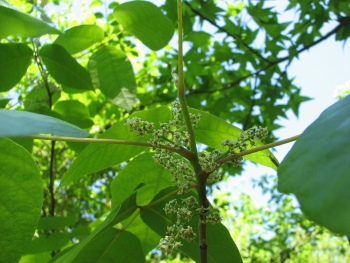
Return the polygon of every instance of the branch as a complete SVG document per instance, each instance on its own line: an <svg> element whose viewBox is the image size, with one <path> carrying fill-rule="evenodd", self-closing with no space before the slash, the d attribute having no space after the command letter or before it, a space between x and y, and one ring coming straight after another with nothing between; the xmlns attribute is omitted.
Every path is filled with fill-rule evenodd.
<svg viewBox="0 0 350 263"><path fill-rule="evenodd" d="M282 140L268 144L257 147L247 150L241 152L233 155L231 155L220 160L217 163L221 165L231 160L245 156L256 152L263 151L263 150L271 148L285 144L295 141L301 136L299 135L298 135Z"/></svg>
<svg viewBox="0 0 350 263"><path fill-rule="evenodd" d="M169 151L177 153L185 158L189 160L193 159L192 154L190 151L184 148L177 149L174 147L162 144L156 147L154 147L151 143L145 142L126 140L109 139L91 138L80 138L74 137L54 136L34 135L30 135L28 136L19 136L23 138L24 138L44 140L59 141L71 142L90 143L111 144L132 145L137 146L141 146L153 148L159 148L169 150Z"/></svg>
<svg viewBox="0 0 350 263"><path fill-rule="evenodd" d="M217 28L221 31L225 33L229 36L237 40L238 41L246 48L257 56L264 61L268 63L271 63L268 59L264 58L259 52L252 48L247 44L245 43L237 36L232 35L229 31L222 27L216 24L215 21L213 21L209 18L205 16L200 12L192 7L189 2L185 1L183 2L190 8L192 12L196 14L204 20L205 20Z"/></svg>
<svg viewBox="0 0 350 263"><path fill-rule="evenodd" d="M263 67L256 71L241 77L233 82L227 84L223 87L218 89L204 90L196 90L188 93L186 96L191 96L201 94L211 94L217 92L221 92L235 87L241 82L253 76L255 76L273 66L288 60L292 60L290 56L286 56L271 62L267 65ZM325 40L329 38L331 36L336 33L350 22L350 17L348 17L343 20L333 29L326 34L315 41L307 45L300 49L296 52L296 56L305 51ZM173 97L164 100L155 100L148 104L146 105L151 105L151 104L164 102L171 101L177 98Z"/></svg>

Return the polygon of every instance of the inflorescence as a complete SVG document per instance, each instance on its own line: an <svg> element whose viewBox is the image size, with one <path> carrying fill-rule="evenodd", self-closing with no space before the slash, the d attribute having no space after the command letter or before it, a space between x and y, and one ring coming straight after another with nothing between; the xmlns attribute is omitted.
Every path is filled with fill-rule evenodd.
<svg viewBox="0 0 350 263"><path fill-rule="evenodd" d="M179 188L178 194L183 195L187 194L192 186L196 184L196 175L190 163L173 152L159 147L161 145L165 145L173 147L177 149L186 148L190 143L190 136L185 127L185 122L179 101L174 101L172 105L173 118L167 123L160 123L160 129L155 129L154 123L145 121L135 117L126 120L125 125L129 126L131 132L136 132L141 136L148 134L154 135L149 141L156 152L153 156L154 160L165 169L169 170L175 182ZM201 223L210 223L215 224L220 223L221 219L220 214L210 206L207 208L199 207L198 202L195 197L191 196L183 199L180 205L176 199L169 202L164 209L166 214L176 214L176 221L172 226L168 227L166 236L160 240L158 248L167 254L171 254L173 250L177 249L182 245L178 238L186 239L189 242L193 241L196 236L192 228L189 224L194 215L201 215ZM217 170L220 165L218 161L229 154L234 155L247 149L249 143L251 147L255 146L255 140L261 140L267 137L268 133L266 128L259 127L250 129L241 133L236 140L227 139L222 141L222 147L228 147L228 152L222 152L216 149L210 152L202 151L199 155L199 163L202 169L208 175L207 183L211 184L220 181L221 177ZM201 114L189 114L193 127L197 126L201 118ZM242 162L242 158L236 158L229 162L236 166L240 166ZM177 81L175 73L173 81Z"/></svg>

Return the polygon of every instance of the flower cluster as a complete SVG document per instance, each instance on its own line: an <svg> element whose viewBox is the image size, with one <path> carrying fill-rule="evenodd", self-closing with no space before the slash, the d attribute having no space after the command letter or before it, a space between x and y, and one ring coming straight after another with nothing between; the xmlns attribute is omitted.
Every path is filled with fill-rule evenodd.
<svg viewBox="0 0 350 263"><path fill-rule="evenodd" d="M204 152L199 153L199 162L202 168L205 172L211 172L215 170L219 165L217 163L218 158L222 155L222 152L219 150L215 149L209 153Z"/></svg>
<svg viewBox="0 0 350 263"><path fill-rule="evenodd" d="M134 118L126 119L125 124L123 125L129 126L130 132L138 132L138 135L142 136L143 135L148 133L152 130L154 129L154 123L152 122L144 121L139 118L135 117Z"/></svg>
<svg viewBox="0 0 350 263"><path fill-rule="evenodd" d="M249 141L250 146L255 146L255 140L262 140L266 138L268 134L268 132L267 128L264 128L259 126L259 128L254 127L242 132L238 137L237 140L231 140L227 139L222 141L221 145L225 147L227 145L229 149L229 153L233 155L237 153L236 150L237 149L241 152L247 149ZM242 158L237 158L233 160L232 159L231 163L236 166L240 166L242 162Z"/></svg>
<svg viewBox="0 0 350 263"><path fill-rule="evenodd" d="M160 164L164 168L170 171L173 176L173 181L177 183L177 184L180 189L179 194L186 194L189 190L190 184L195 182L195 176L194 172L188 163L183 159L174 157L173 153L164 149L160 149L153 157L156 163Z"/></svg>
<svg viewBox="0 0 350 263"><path fill-rule="evenodd" d="M171 226L167 227L167 232L165 238L161 238L158 248L167 254L173 253L173 250L178 248L183 245L178 241L180 237L181 238L186 240L189 242L193 241L196 237L192 227L188 225L184 226L191 220L193 216L193 212L194 208L198 206L198 203L195 197L192 196L182 199L183 207L175 200L170 201L164 208L166 214L176 214L176 222Z"/></svg>
<svg viewBox="0 0 350 263"><path fill-rule="evenodd" d="M206 208L202 207L197 209L196 211L205 216L201 219L201 223L205 223L218 224L221 222L222 218L219 213L219 212L215 210L210 206L211 207Z"/></svg>

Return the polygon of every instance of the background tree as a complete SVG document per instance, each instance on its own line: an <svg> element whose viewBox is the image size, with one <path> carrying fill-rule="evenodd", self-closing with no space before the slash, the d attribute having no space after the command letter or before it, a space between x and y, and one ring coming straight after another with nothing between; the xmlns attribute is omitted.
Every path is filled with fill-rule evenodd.
<svg viewBox="0 0 350 263"><path fill-rule="evenodd" d="M168 0L159 6L145 5L145 9L120 3L99 1L85 2L77 12L71 1L3 1L0 6L0 74L1 108L37 113L63 120L89 132L91 138L139 139L124 130L122 122L135 112L151 121L167 120L165 107L175 100L178 92L171 73L174 68L178 70L178 49L171 39L177 23L176 1ZM244 130L257 126L266 127L270 132L266 143L275 141L274 131L280 127L276 121L291 109L297 116L300 103L310 99L301 95L301 88L294 85L287 72L288 67L298 55L330 37L344 42L349 36L350 10L349 1L291 1L287 9L294 10L297 20L280 23L278 14L263 1L183 1L184 55L186 98L189 107L211 113ZM71 183L75 158L89 145L76 140L63 142L36 140L25 138L10 138L31 153L35 161L30 168L23 166L30 161L22 159L23 174L30 169L34 175L38 165L44 188L44 197L39 224L35 224L35 216L31 223L36 230L33 238L8 246L12 252L6 262L38 262L57 261L77 243L84 241L106 247L101 239L89 239L93 230L103 225L104 219L117 204L128 198L143 185L131 184L126 178L131 175L135 177L147 172L147 165L151 160L152 151L136 156L146 149L137 146L132 153L127 146L119 145L103 154L92 168L87 162ZM272 191L272 200L284 209L275 213L276 206L262 218L251 216L264 214L264 208L256 208L246 195L234 201L225 195L213 195L244 260L248 262L297 262L313 259L322 251L322 260L337 252L340 263L349 258L343 239L338 239L339 247L329 247L330 253L321 247L330 234L324 229L306 220L288 197L276 193L266 182L272 180L267 178L259 184L267 191ZM135 214L131 225L120 215L118 228L130 233L125 244L139 242L133 263L147 256L149 261L161 253L156 248L162 236L153 228L143 223L142 217ZM225 178L241 173L243 167L220 166L219 173ZM10 136L18 135L39 120L35 119L26 125L20 122L16 130L11 126ZM56 135L87 136L81 131L65 125L66 130ZM199 136L209 153L213 150L209 131ZM320 30L328 21L336 21L337 25L325 35ZM89 249L87 245L76 258L77 262L86 262ZM269 162L261 162L275 168L278 164L271 154ZM243 224L261 226L242 233ZM131 170L136 162L143 163L143 170ZM165 178L159 190L171 185L170 179ZM225 206L233 207L234 215L225 214ZM184 248L178 256L182 262L188 253ZM167 178L167 173L160 168L153 172ZM12 149L11 142L4 140L2 148ZM144 206L155 197L155 193L144 200ZM38 177L32 189L41 189ZM2 221L18 219L4 214ZM143 184L151 184L156 178L150 177ZM19 194L19 203L29 198ZM70 19L74 11L81 19ZM128 12L135 14L130 23ZM4 112L5 124L10 118ZM155 34L160 24L161 35ZM154 114L141 113L153 109ZM26 155L18 148L18 156ZM4 202L12 195L4 195ZM112 228L110 235L118 234ZM234 228L229 226L234 219ZM51 133L49 129L40 133ZM143 24L137 25L133 19ZM11 154L9 149L4 156ZM9 188L2 191L9 193ZM84 151L89 152L93 146Z"/></svg>

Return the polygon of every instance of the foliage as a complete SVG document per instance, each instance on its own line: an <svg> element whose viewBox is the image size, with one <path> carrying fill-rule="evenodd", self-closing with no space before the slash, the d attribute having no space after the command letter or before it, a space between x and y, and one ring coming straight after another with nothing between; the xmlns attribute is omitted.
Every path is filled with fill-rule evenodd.
<svg viewBox="0 0 350 263"><path fill-rule="evenodd" d="M242 158L279 170L279 190L296 194L302 209L310 219L338 233L349 235L349 212L347 206L349 181L346 175L349 154L345 145L349 129L347 113L348 96L328 109L305 132L280 167L278 161L268 149L286 141L265 145L259 140L276 141L273 131L279 128L277 121L291 109L297 116L300 104L310 98L301 95L301 88L295 86L287 71L290 64L300 53L333 36L341 42L349 38L350 18L349 1L290 1L286 9L295 12L296 20L281 23L277 12L265 1L184 1L166 0L160 7L148 1L112 2L108 5L102 1L85 2L78 12L79 19L69 19L75 9L71 1L0 1L0 105L1 137L0 145L1 163L1 228L6 237L0 241L2 248L0 262L147 262L169 260L166 254L178 248L176 261L217 262L263 262L306 261L316 257L312 251L316 245L320 251L329 232L305 219L295 207L290 198L270 190L275 204L273 212L254 207L246 195L237 202L224 195L210 203L206 197L219 181L240 174ZM336 23L334 29L323 35L320 30L329 20ZM335 250L344 254L339 260L348 258L343 240L338 238L339 245ZM173 43L175 28L178 36L178 49ZM225 206L234 208L235 213L231 216ZM267 225L266 234L257 226ZM225 226L220 221L220 215L224 217ZM262 189L271 189L261 182ZM311 240L312 245L307 245L305 240Z"/></svg>

